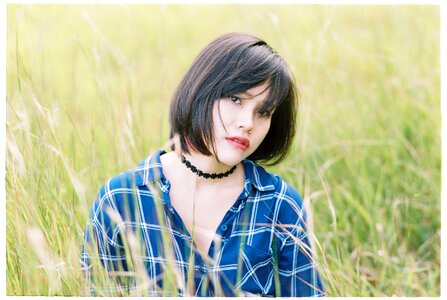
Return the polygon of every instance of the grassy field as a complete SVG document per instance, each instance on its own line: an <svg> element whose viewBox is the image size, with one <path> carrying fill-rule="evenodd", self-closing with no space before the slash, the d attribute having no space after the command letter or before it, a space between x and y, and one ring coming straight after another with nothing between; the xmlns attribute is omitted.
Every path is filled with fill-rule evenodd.
<svg viewBox="0 0 447 300"><path fill-rule="evenodd" d="M101 184L107 179L131 167L167 142L169 101L173 90L199 50L217 35L231 31L250 32L267 40L289 63L294 71L301 96L299 128L292 152L284 163L269 170L279 174L296 187L310 209L314 232L318 241L317 254L329 294L333 296L440 296L440 201L441 181L440 44L440 8L435 6L202 5L155 5L8 5L7 34L6 215L7 295L83 295L83 281L79 260L85 226L91 204Z"/></svg>

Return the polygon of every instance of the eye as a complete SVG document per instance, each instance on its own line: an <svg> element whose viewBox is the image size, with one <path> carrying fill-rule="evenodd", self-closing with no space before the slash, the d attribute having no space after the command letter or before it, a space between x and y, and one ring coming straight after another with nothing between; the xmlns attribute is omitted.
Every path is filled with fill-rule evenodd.
<svg viewBox="0 0 447 300"><path fill-rule="evenodd" d="M259 110L258 112L259 116L264 117L269 117L271 116L271 112L267 110Z"/></svg>
<svg viewBox="0 0 447 300"><path fill-rule="evenodd" d="M237 104L241 103L241 99L239 97L232 95L227 97L230 101L231 101L235 103L239 103Z"/></svg>

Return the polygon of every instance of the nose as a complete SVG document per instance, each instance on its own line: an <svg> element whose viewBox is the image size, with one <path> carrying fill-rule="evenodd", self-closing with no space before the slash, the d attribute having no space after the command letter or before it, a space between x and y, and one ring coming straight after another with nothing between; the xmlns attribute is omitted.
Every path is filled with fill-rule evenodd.
<svg viewBox="0 0 447 300"><path fill-rule="evenodd" d="M238 115L238 128L245 130L243 131L251 132L253 129L255 125L255 122L253 112L250 110L242 110Z"/></svg>

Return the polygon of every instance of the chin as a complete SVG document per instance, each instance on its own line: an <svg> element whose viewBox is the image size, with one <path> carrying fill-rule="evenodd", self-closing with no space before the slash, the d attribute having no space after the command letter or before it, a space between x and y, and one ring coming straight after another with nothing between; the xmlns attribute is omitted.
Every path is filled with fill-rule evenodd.
<svg viewBox="0 0 447 300"><path fill-rule="evenodd" d="M234 151L223 151L219 153L218 154L219 160L220 162L229 166L233 166L236 165L242 161L250 155L252 153L241 153L243 152L237 153L239 152L232 150Z"/></svg>

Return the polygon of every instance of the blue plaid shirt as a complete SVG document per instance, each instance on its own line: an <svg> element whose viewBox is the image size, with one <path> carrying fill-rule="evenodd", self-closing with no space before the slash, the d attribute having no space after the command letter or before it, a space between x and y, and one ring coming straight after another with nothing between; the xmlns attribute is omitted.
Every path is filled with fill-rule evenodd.
<svg viewBox="0 0 447 300"><path fill-rule="evenodd" d="M159 150L132 169L108 180L102 187L92 207L87 226L82 254L82 261L91 292L128 291L138 295L161 296L234 296L251 295L291 297L300 296L325 296L324 288L317 270L308 238L306 215L298 192L279 177L269 173L259 165L249 160L244 160L245 182L243 191L220 223L208 253L208 257L202 257L195 247L190 234L172 205L169 198L170 182L163 176L160 157L165 151ZM117 283L113 287L100 285L95 280L94 268L95 262Z"/></svg>

